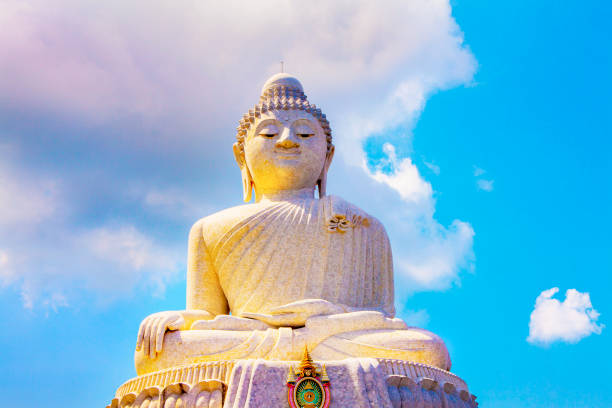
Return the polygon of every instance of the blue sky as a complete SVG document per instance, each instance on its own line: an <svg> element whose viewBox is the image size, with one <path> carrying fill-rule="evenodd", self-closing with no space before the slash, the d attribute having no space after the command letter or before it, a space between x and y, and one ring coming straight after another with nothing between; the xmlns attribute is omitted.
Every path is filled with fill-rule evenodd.
<svg viewBox="0 0 612 408"><path fill-rule="evenodd" d="M240 175L230 152L237 120L255 102L264 79L278 70L278 60L301 79L310 100L321 107L330 120L338 153L329 175L329 191L349 199L381 219L389 231L395 256L397 307L402 318L440 334L450 348L454 372L466 380L482 407L612 407L608 386L610 297L612 264L611 213L611 50L610 7L606 2L498 2L437 0L379 4L320 3L304 6L268 2L264 10L229 2L222 7L204 3L107 3L59 1L52 7L42 2L0 1L0 164L0 315L6 327L0 333L0 389L4 395L23 395L16 406L104 406L121 383L134 375L133 352L138 325L151 312L184 308L186 240L189 227L200 217L241 202ZM559 293L543 292L558 286Z"/></svg>

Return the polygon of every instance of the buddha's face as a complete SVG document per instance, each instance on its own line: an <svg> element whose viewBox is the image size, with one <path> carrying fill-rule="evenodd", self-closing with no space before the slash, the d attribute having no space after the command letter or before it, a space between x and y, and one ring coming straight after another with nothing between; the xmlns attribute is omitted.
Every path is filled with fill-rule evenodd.
<svg viewBox="0 0 612 408"><path fill-rule="evenodd" d="M264 194L288 190L296 190L314 187L322 173L327 158L327 142L325 133L317 120L309 113L299 110L264 112L253 125L246 136L244 144L245 160L257 189Z"/></svg>

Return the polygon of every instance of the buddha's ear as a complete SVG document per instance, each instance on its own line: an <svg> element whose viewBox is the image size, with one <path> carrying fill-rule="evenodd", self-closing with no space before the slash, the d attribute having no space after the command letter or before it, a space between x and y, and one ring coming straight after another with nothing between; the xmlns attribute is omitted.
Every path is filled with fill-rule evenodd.
<svg viewBox="0 0 612 408"><path fill-rule="evenodd" d="M326 193L326 189L327 173L332 161L335 150L335 146L331 145L329 150L326 155L326 157L322 171L317 183L319 194L319 198L325 197Z"/></svg>
<svg viewBox="0 0 612 408"><path fill-rule="evenodd" d="M250 202L252 198L252 190L254 186L253 180L245 160L244 154L241 150L238 142L233 143L233 150L235 158L241 170L242 181L243 187L243 198L244 202Z"/></svg>

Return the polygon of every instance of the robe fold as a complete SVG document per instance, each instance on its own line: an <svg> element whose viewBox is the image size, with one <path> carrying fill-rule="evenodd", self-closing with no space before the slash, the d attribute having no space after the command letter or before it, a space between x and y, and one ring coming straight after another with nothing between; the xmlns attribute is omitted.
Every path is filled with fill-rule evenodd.
<svg viewBox="0 0 612 408"><path fill-rule="evenodd" d="M205 218L201 230L206 241L209 263L205 273L216 273L218 282L232 314L238 316L245 312L269 314L272 308L305 299L323 299L336 304L348 306L352 310L377 310L389 317L394 316L392 255L387 234L380 222L353 205L336 196L327 196L321 199L309 198L296 200L246 205L227 210L227 215L220 213L213 220L221 218L226 226L222 231ZM215 238L206 237L208 229L217 231Z"/></svg>
<svg viewBox="0 0 612 408"><path fill-rule="evenodd" d="M392 358L429 364L445 369L451 366L444 342L435 334L408 326L394 315L392 255L387 235L381 223L358 208L338 197L328 196L321 199L314 198L243 205L225 210L197 222L190 233L188 279L188 309L207 311L218 316L213 320L205 320L193 323L192 329L167 332L164 337L163 352L152 360L142 350L136 352L135 358L138 375L188 363L255 358L278 360L299 360L306 345L316 359L329 360L353 357ZM252 319L233 319L247 313L273 316L274 308L305 299L322 299L343 307L344 313L309 317L303 325L272 327Z"/></svg>

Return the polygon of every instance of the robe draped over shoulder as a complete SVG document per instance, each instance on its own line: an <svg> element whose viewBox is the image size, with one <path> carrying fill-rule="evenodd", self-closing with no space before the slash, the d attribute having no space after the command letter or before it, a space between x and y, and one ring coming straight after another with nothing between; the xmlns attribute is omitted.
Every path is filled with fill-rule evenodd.
<svg viewBox="0 0 612 408"><path fill-rule="evenodd" d="M333 360L355 357L396 359L419 362L446 369L450 368L450 360L444 342L434 334L420 329L410 328L400 319L394 317L392 256L387 234L380 222L363 211L338 197L328 196L321 199L313 198L252 204L231 208L202 219L195 224L190 233L188 279L188 309L207 311L217 316L212 320L195 321L187 330L171 331L165 334L162 353L153 360L142 350L136 352L135 358L138 375L188 363L261 358L269 360L298 360L307 346L316 360ZM343 307L343 313L309 316L302 327L275 326L253 319L235 319L249 314L274 315L274 308L306 299L322 299Z"/></svg>
<svg viewBox="0 0 612 408"><path fill-rule="evenodd" d="M272 308L305 299L323 299L333 303L347 306L353 310L370 310L379 311L390 317L394 316L392 255L387 234L380 222L355 206L338 197L327 196L320 199L313 198L249 205L251 211L239 211L245 216L237 219L217 235L213 241L208 240L209 273L214 271L232 314L238 316L244 313L269 313ZM202 231L205 236L207 232L205 226Z"/></svg>

